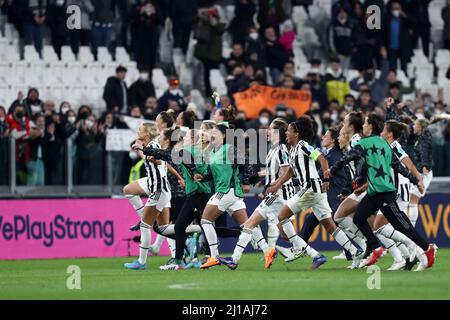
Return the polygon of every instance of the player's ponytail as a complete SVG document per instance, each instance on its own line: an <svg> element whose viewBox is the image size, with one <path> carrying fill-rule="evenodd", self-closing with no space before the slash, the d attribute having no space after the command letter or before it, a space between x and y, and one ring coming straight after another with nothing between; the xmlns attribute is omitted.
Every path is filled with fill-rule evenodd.
<svg viewBox="0 0 450 320"><path fill-rule="evenodd" d="M272 121L272 125L274 129L278 130L279 136L279 143L284 144L286 143L286 132L288 128L288 123L282 118L277 118Z"/></svg>
<svg viewBox="0 0 450 320"><path fill-rule="evenodd" d="M405 124L394 120L389 120L385 123L387 130L391 133L392 133L394 140L398 140L398 139L409 131L409 129L408 125Z"/></svg>

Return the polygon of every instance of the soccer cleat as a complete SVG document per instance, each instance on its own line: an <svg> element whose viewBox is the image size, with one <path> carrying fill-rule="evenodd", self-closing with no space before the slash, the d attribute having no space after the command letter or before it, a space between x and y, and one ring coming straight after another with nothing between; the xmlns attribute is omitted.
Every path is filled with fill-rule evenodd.
<svg viewBox="0 0 450 320"><path fill-rule="evenodd" d="M410 254L409 257L409 261L414 261L415 257L416 259L417 251L417 247L415 243L413 242L411 242L411 243L407 248Z"/></svg>
<svg viewBox="0 0 450 320"><path fill-rule="evenodd" d="M201 269L207 269L214 266L220 265L221 263L217 258L213 257L209 257L207 261L203 264L201 265Z"/></svg>
<svg viewBox="0 0 450 320"><path fill-rule="evenodd" d="M379 247L373 250L372 251L365 264L365 266L369 266L375 264L382 255L384 250L384 247Z"/></svg>
<svg viewBox="0 0 450 320"><path fill-rule="evenodd" d="M435 261L435 253L436 255L437 246L434 244L429 244L429 248L428 249L424 254L426 255L428 262L428 263L426 268L431 268L433 265Z"/></svg>
<svg viewBox="0 0 450 320"><path fill-rule="evenodd" d="M293 254L291 248L287 248L280 246L276 245L275 247L277 251L278 252L285 258L291 257Z"/></svg>
<svg viewBox="0 0 450 320"><path fill-rule="evenodd" d="M161 271L162 270L164 271L171 270L180 270L185 269L182 266L174 263L170 264L163 265L159 267Z"/></svg>
<svg viewBox="0 0 450 320"><path fill-rule="evenodd" d="M404 270L408 271L412 270L412 269L419 261L416 256L416 258L412 261L410 261L408 257L406 260L406 261L405 265Z"/></svg>
<svg viewBox="0 0 450 320"><path fill-rule="evenodd" d="M285 257L285 262L291 262L301 257L304 257L306 254L304 250L300 249L292 249L292 255L286 258Z"/></svg>
<svg viewBox="0 0 450 320"><path fill-rule="evenodd" d="M335 256L332 257L333 260L346 260L346 256L343 250L339 255Z"/></svg>
<svg viewBox="0 0 450 320"><path fill-rule="evenodd" d="M234 270L236 269L238 265L232 258L233 257L225 257L225 258L218 256L217 258L220 262L220 264L226 265L229 269Z"/></svg>
<svg viewBox="0 0 450 320"><path fill-rule="evenodd" d="M320 267L322 265L327 262L327 260L325 256L321 254L319 254L319 255L313 258L313 263L312 261L311 269L315 270L316 269Z"/></svg>
<svg viewBox="0 0 450 320"><path fill-rule="evenodd" d="M352 263L350 267L350 269L358 269L363 258L365 253L363 250L359 249L358 249L356 253L352 256Z"/></svg>
<svg viewBox="0 0 450 320"><path fill-rule="evenodd" d="M129 228L131 232L132 231L138 231L140 230L140 226L141 222L140 221L135 225L134 225Z"/></svg>
<svg viewBox="0 0 450 320"><path fill-rule="evenodd" d="M124 266L126 269L133 270L145 270L146 268L146 264L140 264L138 260L136 260L130 263L125 263Z"/></svg>
<svg viewBox="0 0 450 320"><path fill-rule="evenodd" d="M265 259L265 269L269 269L271 266L273 262L277 256L277 252L275 248L271 248L264 257Z"/></svg>
<svg viewBox="0 0 450 320"><path fill-rule="evenodd" d="M403 259L399 261L394 261L390 268L386 269L389 271L396 271L404 268L406 264L406 263L405 259Z"/></svg>

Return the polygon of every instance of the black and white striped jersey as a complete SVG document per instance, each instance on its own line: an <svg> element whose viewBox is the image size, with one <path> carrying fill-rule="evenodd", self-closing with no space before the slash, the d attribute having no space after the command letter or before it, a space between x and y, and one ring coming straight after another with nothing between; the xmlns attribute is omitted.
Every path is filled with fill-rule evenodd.
<svg viewBox="0 0 450 320"><path fill-rule="evenodd" d="M290 160L290 165L296 176L299 181L300 187L303 189L311 188L315 192L321 193L322 182L318 173L315 162L321 153L306 142L301 139L296 146L291 148L289 156Z"/></svg>
<svg viewBox="0 0 450 320"><path fill-rule="evenodd" d="M266 157L266 178L265 183L267 187L280 177L280 169L283 167L289 166L289 153L286 145L282 144L277 144L279 145L272 146L268 153ZM294 196L295 192L292 180L290 179L285 183L283 184L282 188L278 190L277 194L283 197L284 200L287 200Z"/></svg>
<svg viewBox="0 0 450 320"><path fill-rule="evenodd" d="M158 165L146 159L145 162L145 168L147 172L147 185L149 190L153 193L160 191L164 191L169 192L170 188L169 183L167 177L167 164L165 161L161 161L161 164ZM149 147L160 149L161 147L159 143L155 141L152 141L146 146Z"/></svg>
<svg viewBox="0 0 450 320"><path fill-rule="evenodd" d="M410 200L410 195L409 190L411 185L410 180L399 173L393 169L391 171L397 191L398 196L404 201L409 202ZM402 147L398 141L393 141L390 145L395 155L396 155L400 162L408 156L406 152Z"/></svg>
<svg viewBox="0 0 450 320"><path fill-rule="evenodd" d="M348 165L348 166L352 180L356 178L358 173L358 160L354 160L356 161L351 161ZM354 148L357 143L361 138L361 136L359 133L355 133L351 138L350 140L349 147L347 151L349 151L353 148Z"/></svg>

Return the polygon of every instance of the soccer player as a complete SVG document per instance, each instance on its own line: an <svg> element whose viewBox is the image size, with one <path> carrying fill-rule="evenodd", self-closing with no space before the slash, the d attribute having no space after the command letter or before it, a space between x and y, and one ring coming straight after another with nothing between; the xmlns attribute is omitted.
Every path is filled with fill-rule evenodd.
<svg viewBox="0 0 450 320"><path fill-rule="evenodd" d="M417 233L405 213L401 212L396 201L396 188L390 172L391 166L396 170L409 179L413 183L417 185L419 190L423 191L423 182L417 179L404 168L393 154L392 150L387 142L379 136L384 127L384 122L382 118L372 112L366 118L363 127L363 133L365 137L358 142L353 149L334 165L330 170L331 174L349 162L357 159L361 159L367 168L367 173L368 185L367 194L361 201L354 216L353 221L358 228L367 240L367 249L370 254L365 265L371 265L377 262L384 250L379 241L372 231L367 219L381 209L383 214L396 230L402 233L416 243L421 248L418 248L418 257L420 261L419 271L432 267L435 259L435 249L434 245L430 244Z"/></svg>
<svg viewBox="0 0 450 320"><path fill-rule="evenodd" d="M158 135L158 130L154 124L146 123L140 125L137 133L138 137L136 142L132 148L139 151L139 155L145 159L145 165L148 177L140 179L129 184L124 187L124 193L128 198L137 212L143 211L140 225L141 237L139 258L133 262L124 264L125 268L139 270L146 269L146 262L151 240L151 227L158 218L163 219L167 219L167 221L157 221L161 224L168 224L171 194L167 178L167 163L147 157L142 152L143 146L161 148L160 144L154 140ZM143 209L140 197L141 194L148 194L148 200Z"/></svg>
<svg viewBox="0 0 450 320"><path fill-rule="evenodd" d="M269 246L260 232L259 225L263 220L268 220L269 226L273 225L278 231L278 213L285 204L295 193L294 187L291 179L288 179L276 193L269 193L255 210L249 219L244 223L242 232L234 250L232 257L226 258L218 257L222 264L226 265L231 269L236 269L239 261L246 247L253 237L257 237L256 241L258 245L264 253L265 263L265 269L270 268L276 256L277 252L275 248ZM285 144L286 138L286 132L288 125L283 119L277 117L270 125L267 131L267 135L271 143L271 148L266 157L266 171L265 169L266 182L265 186L268 187L288 170L289 166L289 154Z"/></svg>
<svg viewBox="0 0 450 320"><path fill-rule="evenodd" d="M307 116L302 116L296 121L291 123L288 127L286 134L287 143L291 146L290 155L290 168L267 189L268 193L276 194L279 189L290 179L295 175L300 183L300 191L287 201L286 205L283 206L278 217L281 226L288 239L293 245L293 255L284 261L288 262L292 261L306 254L313 257L312 269L315 269L326 262L326 257L320 254L309 246L305 241L296 234L292 223L289 219L293 214L312 207L315 216L326 229L344 249L348 250L352 254L354 259L361 259L363 251L356 248L351 242L342 230L337 227L331 217L332 211L328 203L326 192L329 187L329 177L328 164L325 158L319 151L314 149L307 141L311 141L314 134L313 124L311 118ZM316 168L316 161L319 162L324 174L324 182L320 177Z"/></svg>

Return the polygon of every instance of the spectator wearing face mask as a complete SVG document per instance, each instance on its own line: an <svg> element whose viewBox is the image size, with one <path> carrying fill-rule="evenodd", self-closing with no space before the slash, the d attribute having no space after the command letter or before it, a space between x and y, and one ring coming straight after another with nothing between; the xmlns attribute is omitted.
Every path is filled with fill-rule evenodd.
<svg viewBox="0 0 450 320"><path fill-rule="evenodd" d="M25 110L25 115L29 118L38 113L43 112L43 108L44 104L42 100L39 99L39 91L35 88L30 88L27 94L27 96L23 101L22 99L23 95L19 91L18 99L13 102L9 110L11 111L14 110L15 106L20 104L24 106Z"/></svg>
<svg viewBox="0 0 450 320"><path fill-rule="evenodd" d="M170 101L176 101L181 110L184 111L186 107L186 103L184 98L184 94L180 86L180 82L177 77L173 76L168 79L169 87L164 93L158 100L158 107L156 111L159 115L160 112L168 110L169 108Z"/></svg>
<svg viewBox="0 0 450 320"><path fill-rule="evenodd" d="M352 112L354 110L355 102L356 102L355 97L351 94L349 94L345 96L344 109L348 112Z"/></svg>
<svg viewBox="0 0 450 320"><path fill-rule="evenodd" d="M7 115L4 107L0 105L0 185L8 185L8 165L9 161L8 156L8 142L9 128L8 124L6 120Z"/></svg>
<svg viewBox="0 0 450 320"><path fill-rule="evenodd" d="M238 43L245 44L245 35L242 31L252 27L253 23L253 17L256 12L256 7L255 3L251 0L236 0L235 3L234 17L229 26L228 29L232 36L233 42Z"/></svg>
<svg viewBox="0 0 450 320"><path fill-rule="evenodd" d="M131 105L137 105L143 108L148 97L155 95L155 90L150 77L150 70L146 69L142 69L140 72L139 79L132 83L128 90L128 103Z"/></svg>
<svg viewBox="0 0 450 320"><path fill-rule="evenodd" d="M371 93L368 89L367 91L363 91L360 95L355 104L355 111L360 111L364 113L372 112L374 110L375 106L374 102L372 101L372 97Z"/></svg>
<svg viewBox="0 0 450 320"><path fill-rule="evenodd" d="M246 90L249 86L250 82L250 80L244 72L243 66L241 65L235 65L232 71L231 75L228 76L226 81L226 85L228 90L228 95L233 95L234 93Z"/></svg>
<svg viewBox="0 0 450 320"><path fill-rule="evenodd" d="M338 100L340 105L342 105L344 101L345 96L350 93L350 86L344 75L341 66L339 57L332 57L330 60L330 64L326 71L324 79L325 85L327 91L327 95L328 101L334 100L334 99Z"/></svg>
<svg viewBox="0 0 450 320"><path fill-rule="evenodd" d="M271 111L265 108L259 112L259 118L251 121L248 124L248 128L254 129L256 130L266 128L269 126L272 116Z"/></svg>
<svg viewBox="0 0 450 320"><path fill-rule="evenodd" d="M407 70L407 65L410 59L413 54L411 36L412 38L411 20L402 9L402 7L398 1L393 1L390 6L390 12L385 23L385 35L384 45L388 50L390 66L390 70L397 70L398 61L399 59L401 68L406 74Z"/></svg>
<svg viewBox="0 0 450 320"><path fill-rule="evenodd" d="M286 54L287 54L291 57L293 57L293 43L296 37L295 28L291 20L286 20L280 27L281 31L280 38L279 36L279 41Z"/></svg>
<svg viewBox="0 0 450 320"><path fill-rule="evenodd" d="M244 44L245 52L245 59L246 63L251 64L257 69L265 68L265 62L266 58L265 53L265 46L263 42L260 38L258 31L256 27L249 27L247 36L245 39L245 46Z"/></svg>
<svg viewBox="0 0 450 320"><path fill-rule="evenodd" d="M307 75L307 79L309 80L311 94L312 96L312 100L318 102L322 111L327 107L328 100L327 97L326 87L318 70L316 70L312 69Z"/></svg>
<svg viewBox="0 0 450 320"><path fill-rule="evenodd" d="M116 69L116 75L108 78L104 88L103 97L108 111L112 111L116 113L121 113L126 114L128 110L128 106L127 87L125 81L127 70L124 66L118 66Z"/></svg>
<svg viewBox="0 0 450 320"><path fill-rule="evenodd" d="M276 83L279 81L281 73L283 69L284 64L289 60L289 55L285 52L283 48L279 42L274 27L269 27L264 30L265 40L265 49L267 66L270 68L270 73L272 78L272 82Z"/></svg>
<svg viewBox="0 0 450 320"><path fill-rule="evenodd" d="M235 66L244 64L244 52L242 44L238 43L234 43L232 46L232 51L227 59L225 59L225 64L227 71L228 74L232 73L233 70Z"/></svg>

